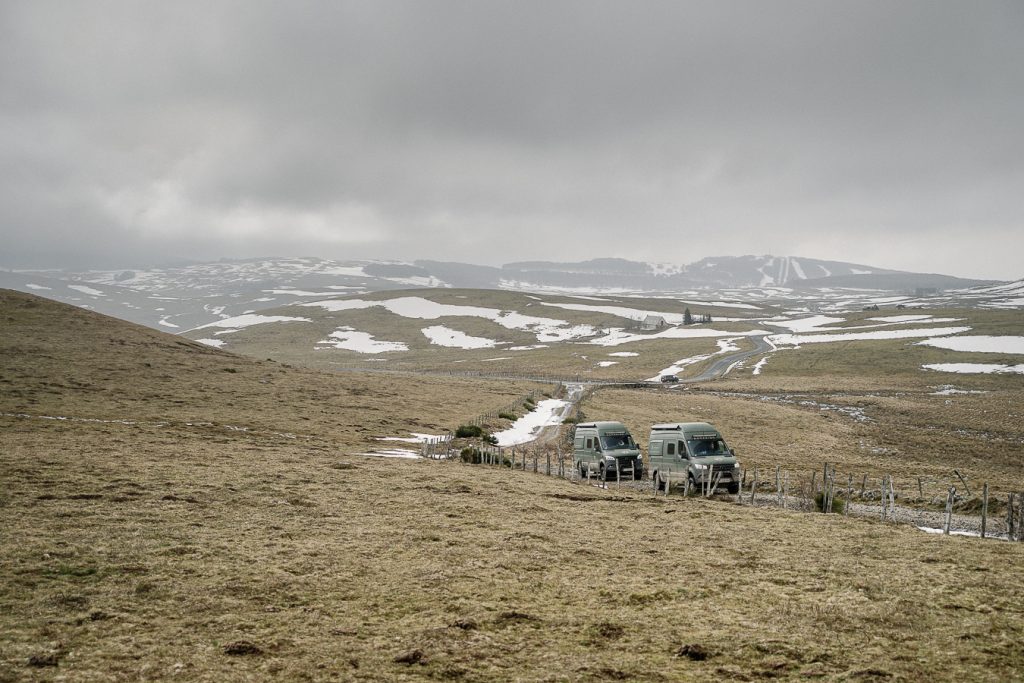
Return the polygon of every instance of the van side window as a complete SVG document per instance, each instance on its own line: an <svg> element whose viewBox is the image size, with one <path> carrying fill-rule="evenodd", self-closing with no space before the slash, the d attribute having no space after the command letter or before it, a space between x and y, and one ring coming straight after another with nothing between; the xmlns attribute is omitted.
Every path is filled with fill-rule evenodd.
<svg viewBox="0 0 1024 683"><path fill-rule="evenodd" d="M586 444L585 448L589 450L590 449L592 449L593 445L593 443L592 438L588 437L586 439Z"/></svg>
<svg viewBox="0 0 1024 683"><path fill-rule="evenodd" d="M670 456L675 455L675 443L670 442L666 444L666 455Z"/></svg>
<svg viewBox="0 0 1024 683"><path fill-rule="evenodd" d="M662 453L662 441L650 441L649 446L649 454L652 456L660 456Z"/></svg>
<svg viewBox="0 0 1024 683"><path fill-rule="evenodd" d="M582 437L577 437L575 440L574 447L578 449L582 449L584 444L584 438Z"/></svg>
<svg viewBox="0 0 1024 683"><path fill-rule="evenodd" d="M679 452L680 456L685 457L687 457L687 452L686 448L685 443L684 441L680 441L678 442L679 448Z"/></svg>

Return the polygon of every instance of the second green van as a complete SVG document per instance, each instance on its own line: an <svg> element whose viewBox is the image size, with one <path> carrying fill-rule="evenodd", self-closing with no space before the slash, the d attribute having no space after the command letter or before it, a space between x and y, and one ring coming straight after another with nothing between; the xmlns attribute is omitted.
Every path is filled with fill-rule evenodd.
<svg viewBox="0 0 1024 683"><path fill-rule="evenodd" d="M726 486L729 493L739 492L739 467L734 450L728 447L723 437L715 427L705 422L656 424L652 426L648 445L649 469L659 489L663 487L665 482L684 483L689 480L691 488L699 488L717 479L719 486Z"/></svg>

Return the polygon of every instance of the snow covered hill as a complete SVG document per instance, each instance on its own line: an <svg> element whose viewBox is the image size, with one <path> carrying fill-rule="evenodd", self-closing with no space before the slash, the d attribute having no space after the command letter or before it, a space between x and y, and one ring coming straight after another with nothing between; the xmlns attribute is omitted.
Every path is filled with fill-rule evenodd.
<svg viewBox="0 0 1024 683"><path fill-rule="evenodd" d="M672 296L732 306L783 299L801 301L808 310L850 310L879 303L899 303L924 306L955 305L1013 308L1024 305L1021 283L993 283L935 275L897 272L863 265L794 257L742 256L703 259L691 264L656 264L609 258L569 263L547 262L518 262L499 267L436 261L341 261L311 257L228 260L164 268L87 271L0 271L0 287L37 294L166 331L179 332L223 319L287 305L338 296L412 288L439 288L494 289L586 295L630 294L648 296Z"/></svg>

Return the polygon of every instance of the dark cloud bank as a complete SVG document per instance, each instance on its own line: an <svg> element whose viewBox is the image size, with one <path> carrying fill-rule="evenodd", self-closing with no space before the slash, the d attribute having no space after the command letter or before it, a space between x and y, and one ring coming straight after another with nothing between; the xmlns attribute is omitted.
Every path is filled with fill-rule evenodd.
<svg viewBox="0 0 1024 683"><path fill-rule="evenodd" d="M809 256L973 277L1020 278L1024 236L1024 6L1018 2L289 2L32 2L0 5L0 266L125 265L171 258L305 254L346 257L457 259L491 264L524 259L570 260L606 256L684 263L715 254L773 253Z"/></svg>

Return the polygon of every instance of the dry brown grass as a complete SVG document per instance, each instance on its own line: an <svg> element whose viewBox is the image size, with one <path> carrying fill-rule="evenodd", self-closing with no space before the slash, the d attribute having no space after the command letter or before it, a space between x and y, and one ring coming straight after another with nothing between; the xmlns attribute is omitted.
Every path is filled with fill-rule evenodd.
<svg viewBox="0 0 1024 683"><path fill-rule="evenodd" d="M386 460L352 455L381 435L445 424L500 406L531 386L328 375L235 357L80 311L4 293L0 298L0 411L136 421L134 424L0 417L0 680L409 680L748 680L771 677L846 680L1008 680L1021 678L1024 599L1018 575L1024 544L937 537L878 522L742 507L715 500L653 498L650 494L592 488L532 474L450 463ZM601 391L586 406L590 417L621 416L644 438L644 421L697 414L721 425L746 460L798 451L802 463L824 448L855 457L861 426L804 408L709 394Z"/></svg>
<svg viewBox="0 0 1024 683"><path fill-rule="evenodd" d="M653 498L648 494L581 487L538 475L450 463L390 461L345 455L332 448L236 433L215 440L202 433L120 425L40 425L23 421L4 424L2 474L7 527L0 569L0 669L3 680L46 679L58 674L71 680L162 678L214 681L276 676L286 680L532 680L825 678L863 680L1007 680L1018 676L1024 661L1019 645L1024 627L1018 567L1024 545L930 536L880 523L742 507L716 501ZM683 647L708 656L700 662L677 654ZM53 658L57 668L31 666L32 658Z"/></svg>

